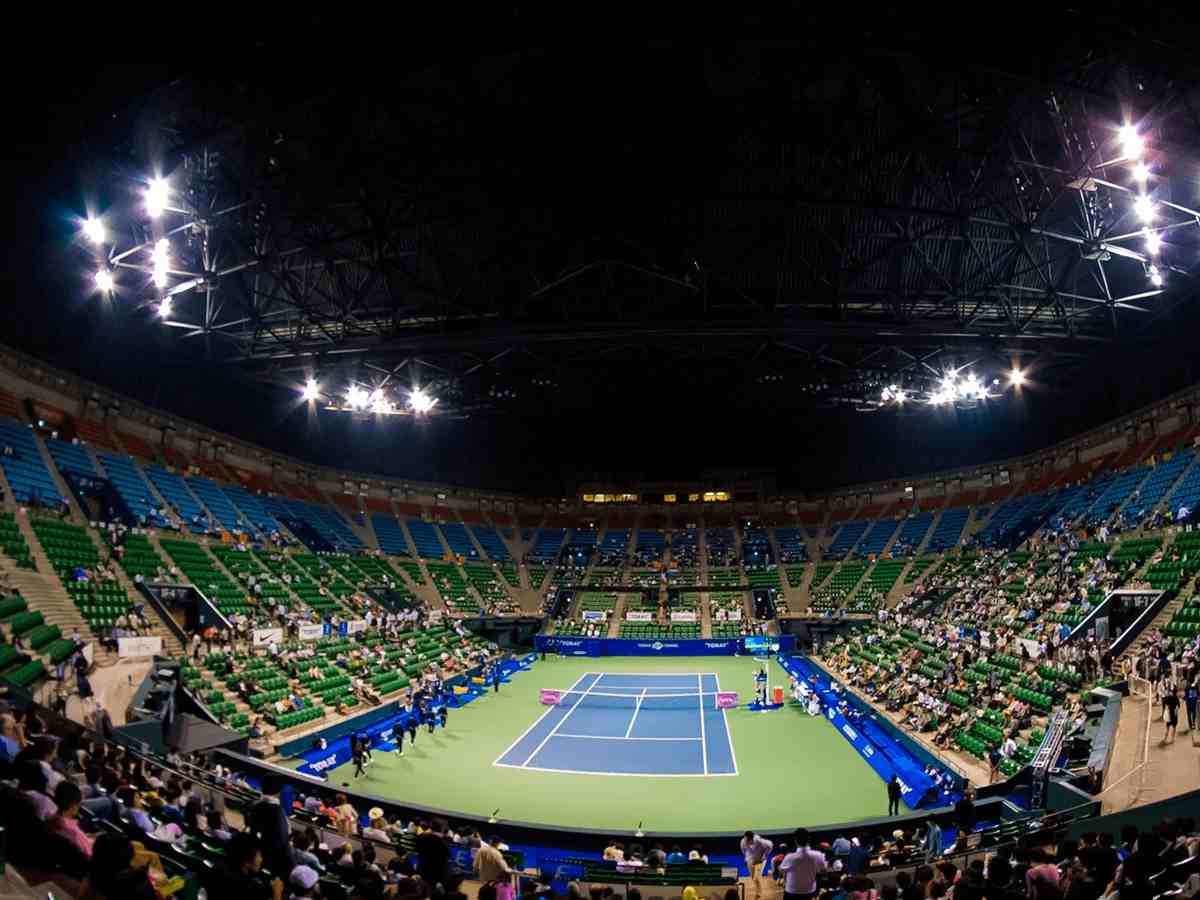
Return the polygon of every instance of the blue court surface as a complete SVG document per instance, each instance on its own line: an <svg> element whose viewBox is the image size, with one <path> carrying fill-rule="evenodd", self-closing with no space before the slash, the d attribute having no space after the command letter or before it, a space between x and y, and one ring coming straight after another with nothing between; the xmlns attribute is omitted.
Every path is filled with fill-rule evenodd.
<svg viewBox="0 0 1200 900"><path fill-rule="evenodd" d="M559 705L551 706L493 763L498 766L552 772L625 776L736 776L737 766L724 711L716 707L715 693L720 689L715 673L669 674L608 674L586 673L570 688Z"/></svg>

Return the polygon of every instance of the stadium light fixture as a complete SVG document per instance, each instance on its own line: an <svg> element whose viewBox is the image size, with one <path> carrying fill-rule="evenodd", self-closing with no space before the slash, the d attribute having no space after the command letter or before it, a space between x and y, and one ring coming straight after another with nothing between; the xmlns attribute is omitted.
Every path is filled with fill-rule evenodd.
<svg viewBox="0 0 1200 900"><path fill-rule="evenodd" d="M1161 287L1164 282L1163 276L1157 265L1151 264L1148 269L1148 275L1151 282L1155 287Z"/></svg>
<svg viewBox="0 0 1200 900"><path fill-rule="evenodd" d="M100 245L105 241L106 235L106 230L101 219L88 217L84 222L82 228L83 233L87 240L94 244Z"/></svg>
<svg viewBox="0 0 1200 900"><path fill-rule="evenodd" d="M164 213L169 199L169 191L166 179L159 177L150 179L145 195L145 206L147 215L152 218L158 218Z"/></svg>
<svg viewBox="0 0 1200 900"><path fill-rule="evenodd" d="M428 413L439 403L438 399L433 397L420 388L416 388L409 394L408 404L410 408L415 413L419 415Z"/></svg>
<svg viewBox="0 0 1200 900"><path fill-rule="evenodd" d="M158 314L161 319L166 319L171 315L173 307L173 300L169 295L161 299L158 308Z"/></svg>
<svg viewBox="0 0 1200 900"><path fill-rule="evenodd" d="M112 291L114 286L114 280L111 272L107 269L100 269L95 273L94 280L97 290L104 293L108 293Z"/></svg>
<svg viewBox="0 0 1200 900"><path fill-rule="evenodd" d="M1139 161L1134 167L1132 171L1133 178L1138 182L1142 184L1146 183L1151 175L1150 170L1146 163Z"/></svg>
<svg viewBox="0 0 1200 900"><path fill-rule="evenodd" d="M152 252L153 272L153 283L160 289L165 287L167 283L167 271L169 262L170 246L168 239L164 237L159 239L155 244Z"/></svg>
<svg viewBox="0 0 1200 900"><path fill-rule="evenodd" d="M1144 149L1144 140L1138 133L1136 127L1131 124L1126 124L1117 132L1124 156L1129 159L1136 159L1140 158Z"/></svg>
<svg viewBox="0 0 1200 900"><path fill-rule="evenodd" d="M1009 384L1015 388L1020 388L1026 383L1026 374L1015 365L1009 374Z"/></svg>
<svg viewBox="0 0 1200 900"><path fill-rule="evenodd" d="M1153 256L1157 255L1160 251L1162 243L1162 238L1158 233L1147 229L1144 231L1146 240L1146 251Z"/></svg>
<svg viewBox="0 0 1200 900"><path fill-rule="evenodd" d="M345 396L346 403L351 407L357 409L361 409L366 407L368 403L369 397L368 393L362 388L356 385L353 385L347 389Z"/></svg>
<svg viewBox="0 0 1200 900"><path fill-rule="evenodd" d="M312 378L308 378L302 392L302 399L305 401L315 401L319 399L320 395L320 390L319 383Z"/></svg>
<svg viewBox="0 0 1200 900"><path fill-rule="evenodd" d="M902 389L895 392L895 402L899 405L903 405L907 398L906 392Z"/></svg>
<svg viewBox="0 0 1200 900"><path fill-rule="evenodd" d="M1134 203L1134 210L1141 221L1147 223L1152 221L1155 217L1155 210L1154 203L1148 195L1143 194L1138 196Z"/></svg>

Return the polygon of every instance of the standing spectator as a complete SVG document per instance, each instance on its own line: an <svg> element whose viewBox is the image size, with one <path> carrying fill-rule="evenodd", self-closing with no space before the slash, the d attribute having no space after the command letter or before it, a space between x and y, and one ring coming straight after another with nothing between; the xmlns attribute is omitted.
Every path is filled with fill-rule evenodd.
<svg viewBox="0 0 1200 900"><path fill-rule="evenodd" d="M261 849L269 870L281 875L291 870L291 855L288 819L280 801L281 784L277 778L268 777L263 780L262 791L263 797L251 806L247 820L248 828L259 835Z"/></svg>
<svg viewBox="0 0 1200 900"><path fill-rule="evenodd" d="M902 795L902 789L897 777L894 773L887 785L888 807L888 816L895 816L900 814L900 803Z"/></svg>
<svg viewBox="0 0 1200 900"><path fill-rule="evenodd" d="M756 898L761 894L761 881L764 864L770 859L773 843L752 831L746 831L740 844L740 848L746 863L749 877L754 886Z"/></svg>
<svg viewBox="0 0 1200 900"><path fill-rule="evenodd" d="M1178 723L1180 701L1173 685L1169 685L1165 690L1163 701L1164 718L1166 723L1163 740L1163 744L1174 740Z"/></svg>
<svg viewBox="0 0 1200 900"><path fill-rule="evenodd" d="M1193 744L1196 740L1195 732L1196 728L1197 705L1200 700L1200 685L1199 687L1197 681L1194 677L1188 684L1185 690L1184 701L1188 722L1188 730L1193 733Z"/></svg>
<svg viewBox="0 0 1200 900"><path fill-rule="evenodd" d="M795 833L796 850L784 857L778 868L784 875L784 900L809 900L817 895L817 876L828 868L825 854L810 849L810 837L807 829L798 829Z"/></svg>
<svg viewBox="0 0 1200 900"><path fill-rule="evenodd" d="M449 883L451 871L451 853L446 841L447 824L444 820L434 819L431 823L430 829L417 837L414 848L419 858L418 874L438 892L438 886L446 887Z"/></svg>

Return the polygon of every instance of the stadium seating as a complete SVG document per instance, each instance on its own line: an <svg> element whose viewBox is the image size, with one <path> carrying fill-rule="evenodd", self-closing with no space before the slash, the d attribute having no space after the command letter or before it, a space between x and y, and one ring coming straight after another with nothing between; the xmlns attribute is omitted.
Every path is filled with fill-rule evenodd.
<svg viewBox="0 0 1200 900"><path fill-rule="evenodd" d="M638 529L637 534L637 539L634 553L637 564L646 565L656 560L662 560L666 547L666 540L664 534L660 531L656 530Z"/></svg>
<svg viewBox="0 0 1200 900"><path fill-rule="evenodd" d="M1166 506L1176 516L1181 507L1185 507L1194 514L1200 499L1200 465L1197 465L1187 472L1179 483L1168 496Z"/></svg>
<svg viewBox="0 0 1200 900"><path fill-rule="evenodd" d="M187 479L187 483L191 488L196 496L205 506L211 514L213 520L209 528L226 530L232 532L247 530L249 526L217 483L205 477L195 476Z"/></svg>
<svg viewBox="0 0 1200 900"><path fill-rule="evenodd" d="M483 549L488 558L494 561L506 561L511 558L508 549L500 535L495 529L489 526L480 524L471 524L470 529L476 540Z"/></svg>
<svg viewBox="0 0 1200 900"><path fill-rule="evenodd" d="M99 451L98 456L107 474L110 484L114 487L130 518L130 525L144 522L156 527L166 527L170 522L160 511L161 507L139 464L131 457L106 451Z"/></svg>
<svg viewBox="0 0 1200 900"><path fill-rule="evenodd" d="M155 464L146 467L145 473L161 495L178 513L185 527L200 533L205 531L201 523L207 518L204 509L183 478Z"/></svg>
<svg viewBox="0 0 1200 900"><path fill-rule="evenodd" d="M3 417L0 421L0 448L12 447L13 455L0 455L0 464L10 485L14 499L20 503L38 502L44 506L51 507L59 505L62 499L55 481L43 461L32 429L11 418Z"/></svg>
<svg viewBox="0 0 1200 900"><path fill-rule="evenodd" d="M79 475L96 478L99 474L92 459L84 445L55 439L46 439L45 444L55 465L64 476L73 475Z"/></svg>
<svg viewBox="0 0 1200 900"><path fill-rule="evenodd" d="M1109 519L1112 515L1133 493L1152 470L1147 466L1140 466L1121 472L1110 480L1106 488L1097 497L1086 513L1086 524L1097 525Z"/></svg>
<svg viewBox="0 0 1200 900"><path fill-rule="evenodd" d="M13 513L8 511L0 511L0 545L4 551L19 567L29 569L36 568L30 550L22 532L17 524Z"/></svg>
<svg viewBox="0 0 1200 900"><path fill-rule="evenodd" d="M774 563L774 556L767 531L760 527L751 526L744 529L742 536L742 563L744 567L762 567Z"/></svg>
<svg viewBox="0 0 1200 900"><path fill-rule="evenodd" d="M442 544L435 526L420 519L409 519L406 524L415 548L417 556L426 559L442 559L445 555L446 551Z"/></svg>
<svg viewBox="0 0 1200 900"><path fill-rule="evenodd" d="M100 560L98 550L88 534L86 528L56 519L40 517L31 520L31 525L62 584L85 621L94 630L112 627L118 617L133 605L124 587L118 581L98 579L95 570ZM80 570L90 573L86 580L75 575Z"/></svg>
<svg viewBox="0 0 1200 900"><path fill-rule="evenodd" d="M911 555L916 553L929 530L935 515L931 512L921 512L904 520L892 549L893 556Z"/></svg>
<svg viewBox="0 0 1200 900"><path fill-rule="evenodd" d="M163 538L159 541L163 549L186 578L205 595L224 614L253 614L253 606L247 599L246 593L236 585L219 569L203 547L191 541L177 539Z"/></svg>
<svg viewBox="0 0 1200 900"><path fill-rule="evenodd" d="M844 557L852 551L864 534L871 523L864 520L846 522L839 530L825 555L828 559L839 559Z"/></svg>
<svg viewBox="0 0 1200 900"><path fill-rule="evenodd" d="M452 553L468 560L478 560L480 556L472 541L465 525L457 522L447 522L440 525L441 532Z"/></svg>
<svg viewBox="0 0 1200 900"><path fill-rule="evenodd" d="M371 515L371 524L375 532L380 549L389 555L406 556L411 555L411 551L398 520L390 514L376 513Z"/></svg>
<svg viewBox="0 0 1200 900"><path fill-rule="evenodd" d="M263 505L260 498L252 494L239 484L233 484L223 487L223 491L241 514L259 533L268 535L279 531L279 524Z"/></svg>
<svg viewBox="0 0 1200 900"><path fill-rule="evenodd" d="M959 543L970 514L970 509L965 506L944 510L927 544L927 549L931 552L940 552L953 547Z"/></svg>
<svg viewBox="0 0 1200 900"><path fill-rule="evenodd" d="M563 545L566 534L566 530L562 528L547 527L540 529L537 533L532 547L529 553L530 561L547 562L555 562Z"/></svg>
<svg viewBox="0 0 1200 900"><path fill-rule="evenodd" d="M1134 498L1129 500L1125 508L1125 520L1134 523L1140 523L1145 517L1167 494L1194 459L1196 453L1192 450L1188 449L1176 452L1168 459L1161 461L1153 467L1149 475Z"/></svg>
<svg viewBox="0 0 1200 900"><path fill-rule="evenodd" d="M775 529L776 542L779 549L780 563L803 562L807 557L807 547L804 540L803 528L795 527L782 527Z"/></svg>
<svg viewBox="0 0 1200 900"><path fill-rule="evenodd" d="M899 524L894 520L876 520L863 536L857 547L857 554L862 556L880 555L897 530Z"/></svg>

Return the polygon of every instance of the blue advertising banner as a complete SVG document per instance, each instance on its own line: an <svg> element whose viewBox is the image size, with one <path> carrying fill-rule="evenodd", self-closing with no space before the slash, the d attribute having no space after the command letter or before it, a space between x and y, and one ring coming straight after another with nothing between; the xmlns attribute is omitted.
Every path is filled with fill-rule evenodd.
<svg viewBox="0 0 1200 900"><path fill-rule="evenodd" d="M916 809L929 797L938 796L934 783L917 760L866 716L845 694L832 691L828 680L803 661L795 659L781 660L781 665L793 676L804 680L819 697L825 716L850 744L880 776L886 783L895 774L901 786L903 799L910 808ZM848 711L852 710L857 718L852 722L842 710L843 703Z"/></svg>
<svg viewBox="0 0 1200 900"><path fill-rule="evenodd" d="M535 639L535 650L569 655L595 657L608 656L689 656L754 654L754 650L747 651L746 644L755 638L654 640L614 639L548 635L538 635ZM794 649L795 637L790 635L771 636L772 649L780 653L789 653Z"/></svg>

